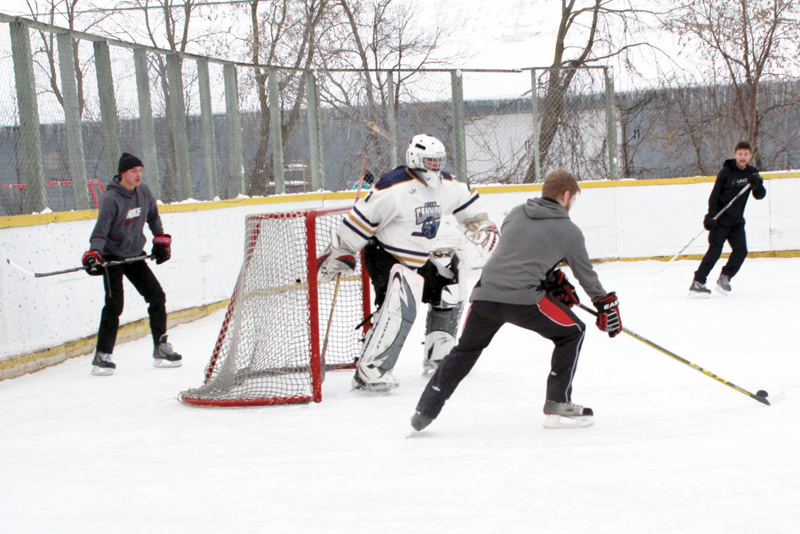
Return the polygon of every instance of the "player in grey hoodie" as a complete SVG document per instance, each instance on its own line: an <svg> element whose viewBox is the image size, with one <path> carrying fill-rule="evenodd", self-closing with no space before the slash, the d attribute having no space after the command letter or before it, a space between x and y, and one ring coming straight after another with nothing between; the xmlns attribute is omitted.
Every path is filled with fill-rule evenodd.
<svg viewBox="0 0 800 534"><path fill-rule="evenodd" d="M130 153L123 153L119 161L118 174L114 177L100 200L98 218L90 239L90 249L81 257L89 275L103 275L106 295L100 323L95 357L93 361L92 374L104 376L113 374L116 366L111 358L124 305L123 276L127 277L149 305L148 311L151 331L154 343L154 367L177 367L181 365L182 356L175 352L167 339L167 316L165 306L165 294L154 274L143 260L107 267L106 262L124 260L146 255L143 251L146 241L143 231L146 222L153 234L153 255L159 265L171 257L171 236L163 232L163 227L154 197L148 187L141 183L143 165L140 159Z"/></svg>
<svg viewBox="0 0 800 534"><path fill-rule="evenodd" d="M613 337L622 330L616 294L604 291L590 262L581 230L570 220L568 214L580 190L574 176L563 168L548 172L543 185L542 198L534 198L511 210L503 223L498 247L487 263L471 296L472 304L458 344L444 359L422 394L411 422L416 431L425 428L437 416L462 379L469 373L483 351L503 324L510 323L538 333L554 343L544 411L547 416L545 427L586 426L592 423L593 410L571 403L572 383L585 332L585 325L569 308L580 301L572 286L557 266L562 262L568 265L598 310L597 326Z"/></svg>

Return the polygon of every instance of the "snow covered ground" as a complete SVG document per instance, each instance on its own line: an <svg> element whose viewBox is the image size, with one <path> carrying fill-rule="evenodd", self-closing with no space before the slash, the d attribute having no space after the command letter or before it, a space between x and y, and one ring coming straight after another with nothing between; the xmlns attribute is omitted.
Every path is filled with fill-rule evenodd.
<svg viewBox="0 0 800 534"><path fill-rule="evenodd" d="M660 262L621 262L596 265L606 289L619 292L624 326L751 392L766 389L773 406L766 406L624 334L612 340L591 325L576 377L574 400L594 408L596 425L583 429L546 430L541 411L551 346L534 334L506 325L434 423L410 439L409 418L427 379L421 375L423 321L418 318L396 370L402 386L389 395L372 396L349 391L350 371L328 373L321 404L238 409L206 409L181 405L175 398L181 390L199 385L222 319L222 313L171 330L171 342L185 357L182 369L153 369L150 340L143 339L116 347L117 373L111 377L90 376L90 356L77 358L35 374L0 382L0 533L179 532L405 533L410 532L606 532L799 533L800 474L798 413L800 394L800 357L797 346L800 259L747 259L730 295L695 301L685 297L697 261L676 261L664 273Z"/></svg>

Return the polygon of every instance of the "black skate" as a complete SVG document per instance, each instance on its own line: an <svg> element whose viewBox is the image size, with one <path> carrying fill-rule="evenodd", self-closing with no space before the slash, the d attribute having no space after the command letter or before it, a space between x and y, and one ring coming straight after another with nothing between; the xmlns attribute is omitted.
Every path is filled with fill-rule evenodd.
<svg viewBox="0 0 800 534"><path fill-rule="evenodd" d="M695 280L690 287L688 296L691 298L708 298L711 294L711 290L708 289L705 284L699 282Z"/></svg>
<svg viewBox="0 0 800 534"><path fill-rule="evenodd" d="M429 426L434 419L417 411L416 411L411 420L411 424L412 428L416 431L420 431Z"/></svg>
<svg viewBox="0 0 800 534"><path fill-rule="evenodd" d="M167 336L166 334L161 337L160 343L154 348L153 357L154 359L153 363L154 367L166 368L169 367L180 367L182 364L182 356L176 352L174 350L172 346L167 340Z"/></svg>
<svg viewBox="0 0 800 534"><path fill-rule="evenodd" d="M116 366L111 359L111 354L101 352L97 351L92 362L92 367L91 374L99 376L108 376L114 373Z"/></svg>
<svg viewBox="0 0 800 534"><path fill-rule="evenodd" d="M727 295L731 292L730 279L727 275L721 274L719 278L716 283L716 290L723 295Z"/></svg>
<svg viewBox="0 0 800 534"><path fill-rule="evenodd" d="M594 422L592 409L576 404L569 402L562 403L546 400L543 411L545 415L544 428L574 428L591 426Z"/></svg>

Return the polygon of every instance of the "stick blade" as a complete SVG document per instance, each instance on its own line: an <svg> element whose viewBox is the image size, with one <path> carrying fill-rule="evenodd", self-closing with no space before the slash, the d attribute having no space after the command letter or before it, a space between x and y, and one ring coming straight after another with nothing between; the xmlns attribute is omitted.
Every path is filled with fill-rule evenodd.
<svg viewBox="0 0 800 534"><path fill-rule="evenodd" d="M13 268L18 271L28 276L35 277L36 273L19 265L11 260L12 259L7 259L7 263Z"/></svg>

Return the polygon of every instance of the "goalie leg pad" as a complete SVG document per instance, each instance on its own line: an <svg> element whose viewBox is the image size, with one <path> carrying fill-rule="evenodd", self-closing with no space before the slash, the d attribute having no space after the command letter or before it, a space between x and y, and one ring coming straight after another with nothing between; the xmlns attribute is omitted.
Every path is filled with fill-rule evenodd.
<svg viewBox="0 0 800 534"><path fill-rule="evenodd" d="M456 336L463 307L463 303L459 302L454 306L446 309L429 307L426 324L425 347L425 353L423 363L423 371L426 373L435 371L444 357L448 355L456 343Z"/></svg>
<svg viewBox="0 0 800 534"><path fill-rule="evenodd" d="M378 314L375 324L368 333L362 353L356 365L356 372L353 382L354 388L384 391L395 388L399 385L392 372L417 313L417 301L420 299L424 282L414 271L400 264L396 264L392 268L386 296Z"/></svg>

